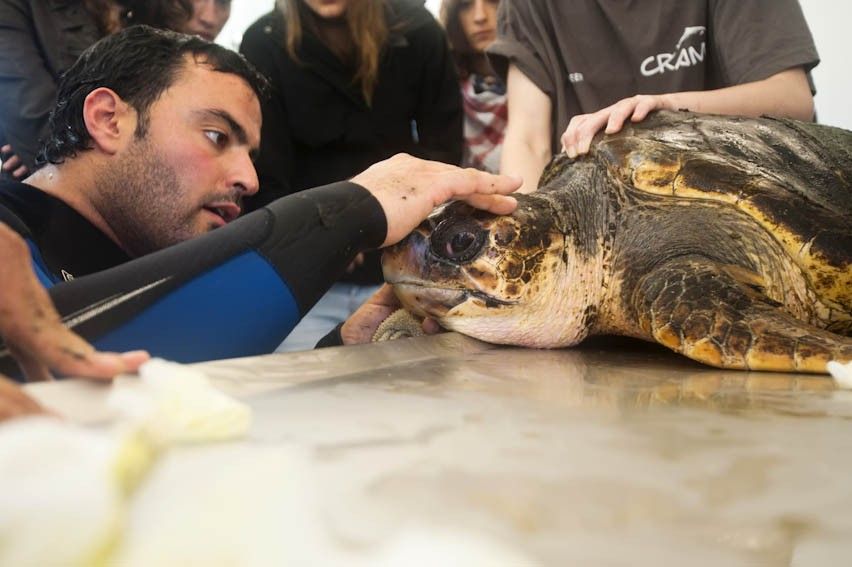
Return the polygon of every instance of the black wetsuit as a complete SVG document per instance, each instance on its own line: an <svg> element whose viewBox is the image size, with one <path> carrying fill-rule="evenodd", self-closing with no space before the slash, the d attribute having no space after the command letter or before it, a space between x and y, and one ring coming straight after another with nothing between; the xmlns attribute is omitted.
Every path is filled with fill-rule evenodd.
<svg viewBox="0 0 852 567"><path fill-rule="evenodd" d="M339 276L358 252L380 246L386 235L386 218L377 200L361 186L346 181L290 195L212 232L140 258L131 259L105 235L61 201L30 186L13 182L0 185L0 220L18 232L29 245L36 274L47 288L66 325L104 351L147 350L153 355L183 363L270 353ZM18 376L17 367L5 347L0 352L0 372Z"/></svg>

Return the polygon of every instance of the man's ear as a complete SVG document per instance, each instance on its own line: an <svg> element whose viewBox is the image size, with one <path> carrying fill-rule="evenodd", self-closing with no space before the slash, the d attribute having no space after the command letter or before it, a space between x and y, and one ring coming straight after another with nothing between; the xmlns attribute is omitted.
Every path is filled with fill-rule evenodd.
<svg viewBox="0 0 852 567"><path fill-rule="evenodd" d="M137 119L135 110L111 89L104 87L99 87L88 94L84 101L83 108L83 118L87 129L95 147L108 154L114 154L126 144L128 140L132 138L135 132Z"/></svg>

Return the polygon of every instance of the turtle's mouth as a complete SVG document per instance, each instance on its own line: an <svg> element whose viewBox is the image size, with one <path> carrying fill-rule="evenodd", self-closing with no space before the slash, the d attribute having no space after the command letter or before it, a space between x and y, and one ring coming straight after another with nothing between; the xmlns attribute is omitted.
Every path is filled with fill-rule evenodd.
<svg viewBox="0 0 852 567"><path fill-rule="evenodd" d="M436 286L430 283L411 281L400 281L392 283L399 298L408 309L414 311L420 311L421 315L442 317L454 308L472 299L481 301L488 308L496 308L502 306L516 305L518 301L510 301L497 298L480 290L465 288Z"/></svg>

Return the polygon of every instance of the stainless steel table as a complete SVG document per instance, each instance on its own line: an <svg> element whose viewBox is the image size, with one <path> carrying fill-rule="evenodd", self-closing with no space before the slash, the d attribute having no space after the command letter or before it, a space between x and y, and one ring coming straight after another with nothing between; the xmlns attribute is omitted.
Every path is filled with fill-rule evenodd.
<svg viewBox="0 0 852 567"><path fill-rule="evenodd" d="M656 346L623 339L598 339L574 349L547 351L499 347L451 333L371 345L213 362L200 365L222 390L250 403L256 417L248 439L233 444L175 449L159 463L135 498L122 554L128 564L144 564L145 550L165 545L173 555L221 557L236 552L239 564L314 563L376 564L713 565L836 565L852 563L852 392L836 391L830 377L723 371L701 366ZM102 401L108 389L73 381L30 388L40 399L77 420L98 426L111 418ZM183 529L180 544L164 543Z"/></svg>

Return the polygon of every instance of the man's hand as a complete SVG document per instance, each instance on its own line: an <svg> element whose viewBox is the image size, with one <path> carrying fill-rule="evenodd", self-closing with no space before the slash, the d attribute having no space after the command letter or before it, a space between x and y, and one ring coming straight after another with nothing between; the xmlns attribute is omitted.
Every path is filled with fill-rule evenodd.
<svg viewBox="0 0 852 567"><path fill-rule="evenodd" d="M144 351L135 351L121 354L98 352L87 342L64 326L46 291L37 280L33 271L27 246L19 235L4 225L0 224L0 320L0 333L6 346L22 368L28 380L33 381L52 379L51 369L65 374L100 379L109 379L123 372L133 372L150 357Z"/></svg>
<svg viewBox="0 0 852 567"><path fill-rule="evenodd" d="M344 345L364 344L370 343L378 328L385 319L402 306L393 291L392 286L385 284L352 314L341 327L341 336ZM434 334L440 331L439 325L433 319L424 319L422 327L426 334Z"/></svg>
<svg viewBox="0 0 852 567"><path fill-rule="evenodd" d="M635 123L644 120L651 111L661 109L675 110L672 99L669 95L637 95L620 101L595 113L579 115L575 115L570 121L568 126L561 138L563 150L572 158L588 153L593 138L605 126L605 133L612 134L620 131L628 118Z"/></svg>
<svg viewBox="0 0 852 567"><path fill-rule="evenodd" d="M407 235L439 205L452 199L464 200L472 206L498 214L510 214L518 204L513 197L506 196L522 185L519 177L495 175L473 169L464 169L443 163L423 160L404 154L398 154L372 166L350 180L369 190L381 204L387 220L387 235L382 247L394 244Z"/></svg>
<svg viewBox="0 0 852 567"><path fill-rule="evenodd" d="M11 145L7 144L0 148L0 158L3 162L2 167L3 172L11 173L12 177L17 180L22 179L30 172L19 156L15 154Z"/></svg>

